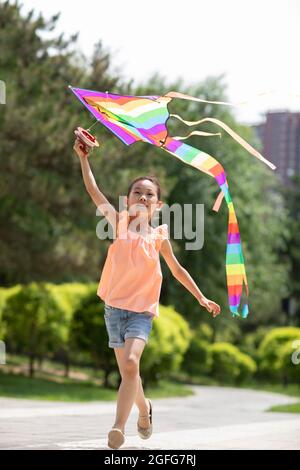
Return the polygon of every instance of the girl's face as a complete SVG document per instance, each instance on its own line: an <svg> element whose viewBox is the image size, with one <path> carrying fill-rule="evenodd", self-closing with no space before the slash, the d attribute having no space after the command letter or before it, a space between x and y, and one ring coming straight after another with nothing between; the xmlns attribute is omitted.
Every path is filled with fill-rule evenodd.
<svg viewBox="0 0 300 470"><path fill-rule="evenodd" d="M129 213L132 213L133 217L142 215L146 214L149 220L150 220L155 210L159 208L163 205L163 202L158 200L157 193L157 189L156 185L149 180L145 179L146 180L140 180L134 183L129 195L126 199Z"/></svg>

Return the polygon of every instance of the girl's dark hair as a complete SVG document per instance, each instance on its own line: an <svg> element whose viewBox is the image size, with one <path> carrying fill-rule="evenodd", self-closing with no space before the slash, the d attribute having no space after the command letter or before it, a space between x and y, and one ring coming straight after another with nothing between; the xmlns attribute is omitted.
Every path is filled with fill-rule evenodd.
<svg viewBox="0 0 300 470"><path fill-rule="evenodd" d="M127 194L127 197L129 197L130 192L135 182L136 183L138 181L148 179L146 180L150 180L153 184L154 183L157 189L157 196L159 201L161 197L161 189L160 184L156 176L152 175L147 175L145 176L141 176L136 178L130 183Z"/></svg>

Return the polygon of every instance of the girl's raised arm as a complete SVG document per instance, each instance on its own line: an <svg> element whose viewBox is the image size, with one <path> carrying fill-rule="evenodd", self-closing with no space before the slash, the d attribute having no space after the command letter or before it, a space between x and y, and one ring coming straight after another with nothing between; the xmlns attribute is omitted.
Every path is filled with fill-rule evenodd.
<svg viewBox="0 0 300 470"><path fill-rule="evenodd" d="M77 138L73 148L77 154L80 160L83 178L86 189L95 204L100 211L106 218L113 228L115 227L118 221L119 214L116 210L110 203L104 195L99 189L97 185L89 164L88 157L88 150L83 146Z"/></svg>

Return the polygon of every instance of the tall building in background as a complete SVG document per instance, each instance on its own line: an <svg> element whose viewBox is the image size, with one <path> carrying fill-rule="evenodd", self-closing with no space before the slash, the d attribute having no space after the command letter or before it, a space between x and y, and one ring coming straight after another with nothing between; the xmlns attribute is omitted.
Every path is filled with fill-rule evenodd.
<svg viewBox="0 0 300 470"><path fill-rule="evenodd" d="M262 142L263 147L262 154L273 163L277 166L276 172L284 185L289 185L289 178L295 174L300 174L300 112L292 112L284 110L285 111L271 111L266 113L266 122L253 126L258 136Z"/></svg>

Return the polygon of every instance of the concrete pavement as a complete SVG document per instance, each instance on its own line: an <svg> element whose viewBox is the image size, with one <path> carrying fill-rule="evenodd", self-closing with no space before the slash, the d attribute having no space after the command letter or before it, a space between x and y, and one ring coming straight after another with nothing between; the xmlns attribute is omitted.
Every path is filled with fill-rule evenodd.
<svg viewBox="0 0 300 470"><path fill-rule="evenodd" d="M279 394L251 390L223 387L189 386L195 390L195 396L183 398L153 399L153 436L148 440L141 440L135 431L138 411L134 406L126 427L126 441L120 450L187 449L300 449L300 414L265 412L272 405L293 403L299 401L295 398ZM113 424L116 406L116 402L67 403L17 399L0 397L0 449L84 449L107 450L107 434Z"/></svg>

